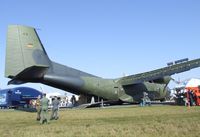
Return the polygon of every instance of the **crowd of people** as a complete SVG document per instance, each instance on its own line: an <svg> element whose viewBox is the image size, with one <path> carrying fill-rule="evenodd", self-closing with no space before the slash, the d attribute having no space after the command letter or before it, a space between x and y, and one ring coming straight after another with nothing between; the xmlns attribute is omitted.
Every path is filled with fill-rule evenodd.
<svg viewBox="0 0 200 137"><path fill-rule="evenodd" d="M174 98L176 104L178 105L193 106L199 105L198 97L195 93L194 91L190 90L177 90L173 97L173 100Z"/></svg>

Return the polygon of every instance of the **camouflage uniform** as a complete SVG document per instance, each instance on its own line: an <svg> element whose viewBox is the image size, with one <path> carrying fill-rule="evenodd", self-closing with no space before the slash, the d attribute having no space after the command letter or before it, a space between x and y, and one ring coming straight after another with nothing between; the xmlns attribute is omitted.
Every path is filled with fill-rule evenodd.
<svg viewBox="0 0 200 137"><path fill-rule="evenodd" d="M51 120L55 119L56 121L58 119L58 115L59 103L60 103L58 99L56 97L52 102L52 109Z"/></svg>
<svg viewBox="0 0 200 137"><path fill-rule="evenodd" d="M35 104L37 112L37 119L35 119L39 121L41 117L40 118L41 112L41 103L39 97L36 101L36 104Z"/></svg>
<svg viewBox="0 0 200 137"><path fill-rule="evenodd" d="M48 112L48 105L49 101L46 97L45 95L41 100L41 115L40 124L43 124L45 122L49 123Z"/></svg>

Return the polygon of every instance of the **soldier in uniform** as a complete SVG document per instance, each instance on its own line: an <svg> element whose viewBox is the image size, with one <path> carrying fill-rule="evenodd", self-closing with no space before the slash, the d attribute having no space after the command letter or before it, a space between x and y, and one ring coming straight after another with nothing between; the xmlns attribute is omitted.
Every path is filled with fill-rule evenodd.
<svg viewBox="0 0 200 137"><path fill-rule="evenodd" d="M48 107L49 101L46 97L46 95L44 92L43 97L41 100L41 115L40 124L44 124L42 123L47 122L47 125L49 123L48 112Z"/></svg>
<svg viewBox="0 0 200 137"><path fill-rule="evenodd" d="M41 97L39 94L38 97L36 101L35 105L37 112L37 116L36 120L39 121L40 119L41 109L41 105L40 101Z"/></svg>
<svg viewBox="0 0 200 137"><path fill-rule="evenodd" d="M58 111L60 102L58 98L56 97L54 97L54 100L52 102L52 112L50 120L54 120L53 119L57 120L58 118Z"/></svg>

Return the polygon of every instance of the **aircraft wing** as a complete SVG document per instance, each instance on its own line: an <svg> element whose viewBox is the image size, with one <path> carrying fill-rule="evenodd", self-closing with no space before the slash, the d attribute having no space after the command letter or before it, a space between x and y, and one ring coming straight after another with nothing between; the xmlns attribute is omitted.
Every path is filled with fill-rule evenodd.
<svg viewBox="0 0 200 137"><path fill-rule="evenodd" d="M195 68L200 67L200 58L198 59L197 59L189 61L182 63L177 64L162 68L147 72L143 73L135 74L137 75L132 75L120 78L118 82L122 85L124 86L129 85L141 83L147 81L152 81L157 79L162 78L166 76L171 76L171 75L187 71Z"/></svg>

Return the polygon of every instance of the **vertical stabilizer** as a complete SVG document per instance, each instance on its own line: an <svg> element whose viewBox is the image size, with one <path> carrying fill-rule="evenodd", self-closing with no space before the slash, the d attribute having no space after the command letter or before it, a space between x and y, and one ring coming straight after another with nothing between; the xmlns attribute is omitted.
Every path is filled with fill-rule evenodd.
<svg viewBox="0 0 200 137"><path fill-rule="evenodd" d="M5 76L11 78L15 77L21 73L29 69L29 75L31 75L31 71L33 67L39 69L38 73L40 73L41 74L34 73L35 75L42 76L43 70L47 70L43 68L48 68L50 65L50 61L42 44L39 38L35 29L31 27L16 25L12 25L8 26L7 38L7 42L5 68ZM32 77L36 77L38 76L34 76Z"/></svg>

